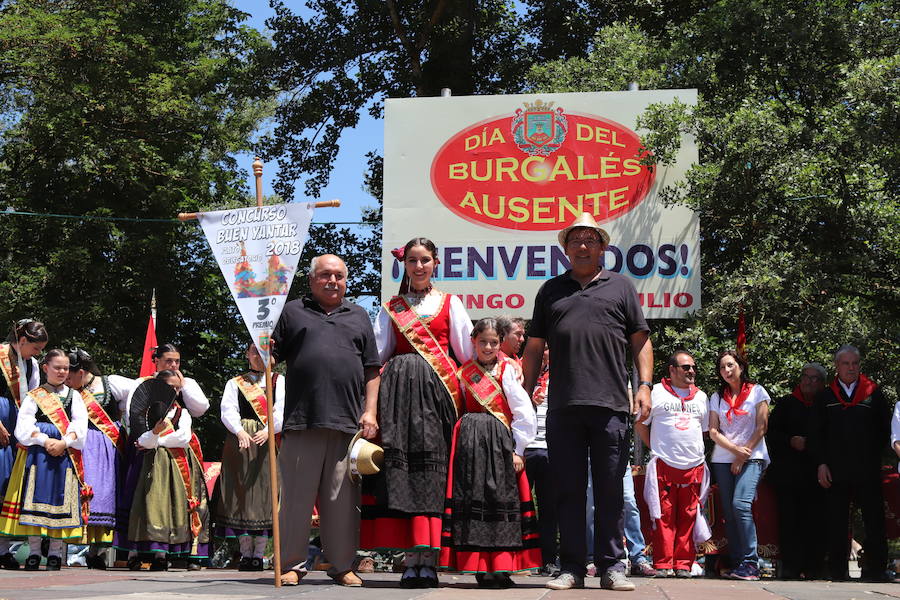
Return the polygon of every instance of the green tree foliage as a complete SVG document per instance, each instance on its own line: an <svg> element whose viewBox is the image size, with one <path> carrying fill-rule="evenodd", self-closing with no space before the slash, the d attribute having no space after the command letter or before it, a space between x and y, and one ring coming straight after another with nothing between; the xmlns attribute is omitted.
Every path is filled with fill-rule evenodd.
<svg viewBox="0 0 900 600"><path fill-rule="evenodd" d="M626 82L635 81L643 88L698 88L701 102L693 109L680 105L653 106L641 117L645 143L662 163L670 159L682 132L696 137L701 163L691 169L684 184L663 190L664 201L684 203L698 212L701 228L703 308L689 320L658 323L655 336L660 359L679 346L697 352L708 389L715 385L714 360L718 350L733 346L738 315L745 310L752 374L775 395L791 391L802 363L814 360L830 366L832 353L843 343L853 343L863 350L864 370L895 393L900 377L900 225L898 123L900 112L900 65L897 5L890 2L855 3L727 0L687 9L676 18L664 18L666 3L647 3L660 9L651 15L625 11L627 22L605 27L596 34L586 55L542 64L532 69L529 80L534 91L622 90Z"/></svg>
<svg viewBox="0 0 900 600"><path fill-rule="evenodd" d="M97 2L22 0L0 5L0 207L44 213L171 219L179 212L213 208L229 202L245 203L247 174L238 169L233 153L249 150L257 123L273 109L270 88L250 67L249 58L269 45L257 31L240 24L246 16L221 0L185 0ZM0 215L0 317L8 324L15 317L32 316L47 322L52 346L77 343L92 352L106 371L135 375L145 334L151 288L156 288L159 302L158 337L182 347L184 372L197 379L215 403L228 376L242 367L246 332L197 222L179 223L46 219ZM212 410L199 427L218 426L217 410Z"/></svg>

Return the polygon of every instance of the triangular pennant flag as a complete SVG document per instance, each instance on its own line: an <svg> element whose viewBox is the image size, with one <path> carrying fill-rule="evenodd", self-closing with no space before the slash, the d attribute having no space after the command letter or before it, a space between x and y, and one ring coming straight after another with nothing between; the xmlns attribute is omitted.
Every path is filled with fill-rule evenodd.
<svg viewBox="0 0 900 600"><path fill-rule="evenodd" d="M250 334L264 361L268 361L270 336L279 319L305 243L315 206L310 203L291 203L287 204L198 213L198 218L219 266L231 291Z"/></svg>

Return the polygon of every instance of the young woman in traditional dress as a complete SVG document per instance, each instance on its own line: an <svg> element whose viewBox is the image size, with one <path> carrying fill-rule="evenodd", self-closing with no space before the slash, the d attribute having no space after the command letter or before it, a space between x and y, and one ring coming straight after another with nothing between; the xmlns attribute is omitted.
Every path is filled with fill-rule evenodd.
<svg viewBox="0 0 900 600"><path fill-rule="evenodd" d="M46 377L46 383L30 391L22 401L14 434L20 447L0 513L0 533L12 537L28 536L30 554L26 561L25 570L38 570L41 558L40 554L41 538L51 539L46 570L60 570L64 540L78 541L82 536L82 525L91 495L91 489L84 484L84 472L81 451L84 446L88 425L88 417L80 394L64 385L70 367L68 357L62 350L54 349L47 354L43 366Z"/></svg>
<svg viewBox="0 0 900 600"><path fill-rule="evenodd" d="M221 470L214 505L215 534L219 537L238 538L241 554L240 571L263 571L263 556L272 528L271 497L272 483L270 477L269 454L265 446L268 440L268 423L265 385L264 364L255 345L250 343L246 353L250 368L248 372L232 379L226 384L221 403L221 420L228 431L223 448ZM272 376L274 412L273 425L276 434L281 432L284 404L285 381L274 372Z"/></svg>
<svg viewBox="0 0 900 600"><path fill-rule="evenodd" d="M138 478L143 466L143 458L135 453L134 447L129 445L124 454L125 461L124 476L118 498L116 518L116 527L113 544L117 549L129 551L129 569L140 570L142 564L138 557L136 545L128 537L131 510ZM163 371L170 371L176 374L181 383L180 392L180 401L192 418L199 418L209 409L209 401L197 382L193 378L184 377L180 370L181 356L179 349L172 344L167 343L154 347L152 356L156 370L155 374L137 379L131 393L144 381L156 377ZM189 450L202 467L203 461L202 451L199 440L196 435L191 433ZM194 548L185 557L190 557L189 569L199 569L199 561L207 557L206 553L201 554L199 549ZM129 428L128 419L130 414L131 396L129 395L122 421L127 432ZM204 530L200 537L208 540L210 531ZM203 495L205 500L207 495L204 487ZM203 546L208 549L208 543Z"/></svg>
<svg viewBox="0 0 900 600"><path fill-rule="evenodd" d="M183 379L177 371L164 370L157 373L156 379L163 381L179 392L170 409L153 426L138 437L136 443L141 464L128 526L128 538L138 552L152 553L153 558L150 569L156 571L168 570L168 559L172 557L208 556L208 512L205 481L201 464L190 448L192 438L190 413L179 402Z"/></svg>
<svg viewBox="0 0 900 600"><path fill-rule="evenodd" d="M535 412L528 394L518 381L515 368L511 361L500 358L501 330L495 318L485 318L477 322L472 332L475 357L461 366L458 373L464 400L463 415L454 429L443 526L440 568L475 574L479 586L504 588L513 585L509 574L539 568L542 563L534 506L525 472L524 451L536 434Z"/></svg>
<svg viewBox="0 0 900 600"><path fill-rule="evenodd" d="M17 443L14 435L19 405L28 391L37 387L40 383L39 378L38 364L34 357L40 353L47 344L48 335L43 323L24 318L16 323L6 342L0 345L0 370L3 374L0 378L0 497L4 497L17 453ZM19 564L10 552L10 540L0 537L0 568L14 570L19 568Z"/></svg>
<svg viewBox="0 0 900 600"><path fill-rule="evenodd" d="M105 376L101 374L90 354L79 348L72 348L67 354L70 365L66 385L80 392L89 418L89 424L83 454L85 473L85 482L93 491L88 520L84 527L85 537L82 542L90 545L87 561L87 568L106 569L106 561L99 553L101 549L111 545L116 524L116 498L122 475L122 455L127 443L127 437L120 427L120 420L130 394L135 384L134 380L116 375Z"/></svg>
<svg viewBox="0 0 900 600"><path fill-rule="evenodd" d="M385 456L382 471L364 483L360 547L371 549L406 550L406 569L401 578L402 587L437 587L436 560L440 545L441 514L443 510L450 442L460 400L455 360L449 354L451 349L459 361L469 360L472 350L470 340L471 322L459 298L434 289L431 280L438 259L436 246L426 238L414 238L394 254L405 268L400 293L383 305L374 326L380 358L384 364L379 395L378 418Z"/></svg>

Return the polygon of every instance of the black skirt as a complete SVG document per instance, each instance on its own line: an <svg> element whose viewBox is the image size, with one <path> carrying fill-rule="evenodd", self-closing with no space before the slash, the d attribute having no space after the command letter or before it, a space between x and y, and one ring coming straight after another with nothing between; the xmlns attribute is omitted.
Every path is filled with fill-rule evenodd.
<svg viewBox="0 0 900 600"><path fill-rule="evenodd" d="M363 518L408 515L439 515L443 512L451 435L456 419L456 412L450 395L438 376L425 360L419 354L401 354L393 357L383 370L379 392L378 415L384 458L383 467L377 475L364 478L364 493L374 496L374 505L363 507Z"/></svg>

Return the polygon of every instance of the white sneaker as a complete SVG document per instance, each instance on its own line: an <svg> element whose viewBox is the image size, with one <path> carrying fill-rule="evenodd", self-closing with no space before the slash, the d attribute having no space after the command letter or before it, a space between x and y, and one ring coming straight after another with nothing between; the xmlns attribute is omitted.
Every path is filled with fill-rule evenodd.
<svg viewBox="0 0 900 600"><path fill-rule="evenodd" d="M564 572L559 574L556 578L548 582L545 587L555 590L580 589L584 587L584 579L568 572Z"/></svg>

